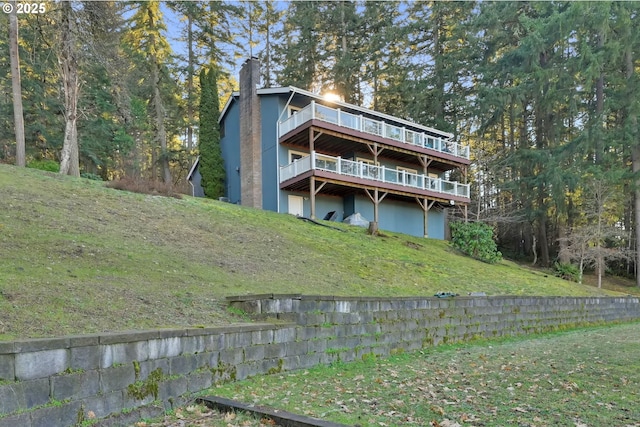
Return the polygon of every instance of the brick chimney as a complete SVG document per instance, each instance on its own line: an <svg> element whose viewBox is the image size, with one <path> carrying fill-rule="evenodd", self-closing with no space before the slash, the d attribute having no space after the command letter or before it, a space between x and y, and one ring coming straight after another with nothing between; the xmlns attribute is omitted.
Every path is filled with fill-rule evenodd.
<svg viewBox="0 0 640 427"><path fill-rule="evenodd" d="M262 209L262 161L260 101L257 94L257 88L260 78L260 64L257 58L253 57L245 61L240 71L239 78L240 93L239 97L240 119L240 173L241 205Z"/></svg>

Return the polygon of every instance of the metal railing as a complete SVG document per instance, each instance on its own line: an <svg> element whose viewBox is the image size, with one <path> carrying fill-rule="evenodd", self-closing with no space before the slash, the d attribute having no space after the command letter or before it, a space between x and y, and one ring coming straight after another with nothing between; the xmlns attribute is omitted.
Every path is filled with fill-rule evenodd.
<svg viewBox="0 0 640 427"><path fill-rule="evenodd" d="M421 174L417 174L401 170L393 169L382 166L373 165L359 161L354 161L312 152L312 153L280 168L280 179L281 183L310 170L322 170L353 177L385 183L390 183L423 190L430 190L436 192L468 198L470 197L470 185L431 177Z"/></svg>
<svg viewBox="0 0 640 427"><path fill-rule="evenodd" d="M469 147L429 135L425 133L418 132L360 115L357 115L312 102L285 120L279 123L279 138L310 120L314 119L370 134L383 137L414 146L432 149L439 152L451 154L458 157L469 159Z"/></svg>

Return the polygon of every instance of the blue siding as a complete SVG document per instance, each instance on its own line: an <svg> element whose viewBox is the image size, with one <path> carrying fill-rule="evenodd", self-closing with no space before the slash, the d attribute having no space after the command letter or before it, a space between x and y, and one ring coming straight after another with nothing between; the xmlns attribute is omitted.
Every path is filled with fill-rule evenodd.
<svg viewBox="0 0 640 427"><path fill-rule="evenodd" d="M424 220L423 219L423 212L417 202L392 202L384 200L380 203L379 210L379 229L385 230L423 237ZM430 238L441 239L445 239L444 230L444 215L442 211L433 209L429 211L428 218L428 234ZM359 212L363 217L370 221L374 220L373 203L365 196L356 196L355 201L355 212Z"/></svg>
<svg viewBox="0 0 640 427"><path fill-rule="evenodd" d="M204 190L201 184L202 177L200 172L199 171L199 165L194 171L190 179L192 187L192 195L195 197L205 197Z"/></svg>
<svg viewBox="0 0 640 427"><path fill-rule="evenodd" d="M261 134L262 148L262 175L263 209L288 213L288 195L293 194L303 197L303 206L304 216L310 216L309 193L296 193L279 190L279 166L287 165L289 148L278 145L277 123L285 107L288 97L273 95L262 95L260 101L262 128ZM238 172L240 165L239 116L239 105L236 99L229 107L224 118L225 134L221 141L222 152L227 176L227 196L231 203L240 203L240 176ZM423 237L423 211L416 202L403 202L384 200L380 205L380 229ZM348 215L358 212L369 221L373 220L373 204L365 194L350 195L344 198L327 196L320 194L316 197L316 217L322 219L329 211L337 211L336 221L341 221ZM429 212L428 233L430 238L445 239L445 216L442 210L433 209ZM385 159L381 159L386 167L394 170L397 165ZM358 157L370 157L363 153L353 153Z"/></svg>
<svg viewBox="0 0 640 427"><path fill-rule="evenodd" d="M337 215L334 221L341 221L344 219L343 212L343 200L339 197L326 196L320 195L316 196L316 219L323 219L326 214L332 211L335 211ZM288 213L288 195L296 195L304 198L303 203L303 216L310 217L310 202L308 193L299 193L295 192L281 191L281 203L280 208L282 213Z"/></svg>
<svg viewBox="0 0 640 427"><path fill-rule="evenodd" d="M283 107L278 96L261 96L261 119L262 163L262 183L263 209L277 211L278 209L278 195L279 191L278 172L278 151L278 145L277 126L278 118Z"/></svg>
<svg viewBox="0 0 640 427"><path fill-rule="evenodd" d="M226 193L230 203L239 203L241 195L240 186L240 176L239 172L240 164L240 138L239 133L240 129L239 120L239 103L234 100L228 107L224 120L224 137L221 138L221 148L226 174Z"/></svg>

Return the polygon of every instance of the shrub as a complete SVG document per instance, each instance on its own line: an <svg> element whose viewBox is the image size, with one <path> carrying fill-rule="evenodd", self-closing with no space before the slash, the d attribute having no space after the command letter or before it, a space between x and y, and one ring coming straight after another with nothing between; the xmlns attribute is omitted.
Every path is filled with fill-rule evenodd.
<svg viewBox="0 0 640 427"><path fill-rule="evenodd" d="M29 168L31 168L51 172L59 172L59 165L56 161L50 160L34 160L29 162L25 165Z"/></svg>
<svg viewBox="0 0 640 427"><path fill-rule="evenodd" d="M554 270L555 276L559 277L565 280L576 282L580 282L580 273L579 269L576 265L565 263L560 263L556 262L554 265Z"/></svg>
<svg viewBox="0 0 640 427"><path fill-rule="evenodd" d="M87 179L91 180L102 181L102 177L99 175L93 173L83 172L82 174L81 172L81 177Z"/></svg>
<svg viewBox="0 0 640 427"><path fill-rule="evenodd" d="M125 177L125 178L107 182L106 186L110 188L144 194L172 197L180 199L182 195L174 190L172 185L157 181L141 179L137 179Z"/></svg>
<svg viewBox="0 0 640 427"><path fill-rule="evenodd" d="M476 259L489 263L496 263L502 259L502 254L497 250L497 246L493 238L493 228L487 224L480 222L457 222L450 223L453 246L468 255Z"/></svg>

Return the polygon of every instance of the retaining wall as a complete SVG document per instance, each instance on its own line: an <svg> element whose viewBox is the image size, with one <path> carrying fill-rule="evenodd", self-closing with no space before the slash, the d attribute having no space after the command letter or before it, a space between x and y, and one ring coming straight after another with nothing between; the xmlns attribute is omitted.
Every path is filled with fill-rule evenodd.
<svg viewBox="0 0 640 427"><path fill-rule="evenodd" d="M529 297L380 298L349 298L291 295L260 295L227 298L230 305L266 322L215 328L171 329L0 342L0 426L71 426L90 418L101 419L99 425L128 425L144 417L155 416L185 402L192 394L210 387L217 382L238 380L257 375L304 368L340 361L352 361L371 354L386 356L398 351L410 351L442 343L546 331L592 324L640 319L640 299L636 297L609 298Z"/></svg>

